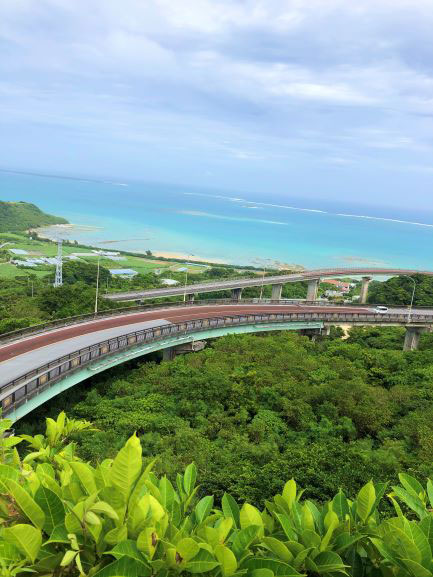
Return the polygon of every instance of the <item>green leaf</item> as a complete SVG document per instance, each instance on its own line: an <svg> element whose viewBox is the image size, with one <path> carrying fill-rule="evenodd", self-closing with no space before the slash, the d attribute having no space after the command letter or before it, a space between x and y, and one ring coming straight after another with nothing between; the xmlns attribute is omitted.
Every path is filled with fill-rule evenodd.
<svg viewBox="0 0 433 577"><path fill-rule="evenodd" d="M396 496L402 501L413 511L417 514L420 519L422 519L429 514L428 513L421 499L412 493L410 493L400 487L396 486L398 487L393 487L393 491Z"/></svg>
<svg viewBox="0 0 433 577"><path fill-rule="evenodd" d="M376 499L375 489L373 484L371 481L364 485L361 489L358 494L356 502L357 506L356 511L361 520L365 523L372 512Z"/></svg>
<svg viewBox="0 0 433 577"><path fill-rule="evenodd" d="M35 493L35 501L43 511L45 515L45 522L43 528L47 534L51 534L55 527L64 523L65 513L63 503L55 493L49 489L41 485Z"/></svg>
<svg viewBox="0 0 433 577"><path fill-rule="evenodd" d="M150 577L152 570L145 564L126 555L97 571L92 577Z"/></svg>
<svg viewBox="0 0 433 577"><path fill-rule="evenodd" d="M80 483L87 495L92 495L98 491L95 480L95 475L93 469L88 464L80 462L73 461L69 463L74 472L78 478Z"/></svg>
<svg viewBox="0 0 433 577"><path fill-rule="evenodd" d="M156 547L158 542L158 538L157 533L155 527L145 527L138 536L137 541L137 545L138 549L142 551L151 559L152 559L155 553Z"/></svg>
<svg viewBox="0 0 433 577"><path fill-rule="evenodd" d="M134 484L140 474L142 463L141 455L142 451L140 442L135 434L130 437L124 446L118 453L113 462L110 473L111 482L117 487L124 497L127 500Z"/></svg>
<svg viewBox="0 0 433 577"><path fill-rule="evenodd" d="M104 537L104 541L110 545L115 545L127 539L127 535L128 533L127 528L124 524L111 530L106 533Z"/></svg>
<svg viewBox="0 0 433 577"><path fill-rule="evenodd" d="M180 540L176 545L176 549L180 556L187 562L194 558L198 553L200 549L198 543L194 539L186 537Z"/></svg>
<svg viewBox="0 0 433 577"><path fill-rule="evenodd" d="M248 503L244 503L241 509L240 514L240 524L242 529L247 527L251 525L255 525L263 529L264 524L260 513L258 509Z"/></svg>
<svg viewBox="0 0 433 577"><path fill-rule="evenodd" d="M292 479L286 483L283 490L282 495L282 496L290 509L295 501L296 501L296 493L297 491L296 482Z"/></svg>
<svg viewBox="0 0 433 577"><path fill-rule="evenodd" d="M197 469L195 464L191 463L186 467L185 472L183 478L183 487L186 494L190 495L195 486L196 481L197 477Z"/></svg>
<svg viewBox="0 0 433 577"><path fill-rule="evenodd" d="M7 479L5 482L9 492L16 502L18 506L27 518L37 527L41 529L44 527L45 519L45 515L43 511L30 494L20 485L12 479Z"/></svg>
<svg viewBox="0 0 433 577"><path fill-rule="evenodd" d="M222 508L225 518L232 518L236 527L239 528L240 526L240 510L238 505L233 497L229 493L224 493L222 500Z"/></svg>
<svg viewBox="0 0 433 577"><path fill-rule="evenodd" d="M199 524L203 522L207 517L212 509L214 500L214 496L205 496L198 502L195 508L195 513L197 520Z"/></svg>
<svg viewBox="0 0 433 577"><path fill-rule="evenodd" d="M118 559L123 558L121 557L126 556L141 562L145 562L145 558L140 552L134 540L124 540L116 545L111 551L108 551L104 554L109 554Z"/></svg>
<svg viewBox="0 0 433 577"><path fill-rule="evenodd" d="M258 569L268 569L272 571L276 577L278 576L285 577L297 577L301 575L295 568L288 564L281 561L269 558L263 558L255 557L247 559L242 565L241 568L246 568L250 571L254 571Z"/></svg>
<svg viewBox="0 0 433 577"><path fill-rule="evenodd" d="M263 537L262 541L268 549L283 561L290 562L294 559L292 554L283 542L273 537Z"/></svg>
<svg viewBox="0 0 433 577"><path fill-rule="evenodd" d="M60 564L63 567L70 565L74 560L78 553L78 551L77 551L70 550L66 551Z"/></svg>
<svg viewBox="0 0 433 577"><path fill-rule="evenodd" d="M411 576L416 577L432 577L433 573L415 561L410 559L401 559L400 562L404 564L409 570Z"/></svg>
<svg viewBox="0 0 433 577"><path fill-rule="evenodd" d="M341 572L346 574L345 566L340 556L336 553L332 551L326 551L318 554L314 559L314 561L318 568L320 573Z"/></svg>
<svg viewBox="0 0 433 577"><path fill-rule="evenodd" d="M409 493L416 497L420 497L421 495L425 494L425 490L416 478L411 476L406 473L400 473L398 476L401 483L408 493Z"/></svg>
<svg viewBox="0 0 433 577"><path fill-rule="evenodd" d="M218 561L220 563L222 572L224 577L229 577L234 574L237 568L237 561L235 556L231 550L227 547L219 543L215 549L215 554Z"/></svg>
<svg viewBox="0 0 433 577"><path fill-rule="evenodd" d="M335 496L332 501L332 510L336 513L340 520L344 520L346 515L349 514L349 508L346 496L341 489Z"/></svg>
<svg viewBox="0 0 433 577"><path fill-rule="evenodd" d="M107 503L103 501L98 501L92 505L91 510L92 512L106 515L109 518L114 520L118 520L120 518L119 517L115 510Z"/></svg>
<svg viewBox="0 0 433 577"><path fill-rule="evenodd" d="M207 550L202 548L198 553L192 560L187 563L185 567L188 572L193 573L204 573L210 571L219 565L219 563Z"/></svg>
<svg viewBox="0 0 433 577"><path fill-rule="evenodd" d="M431 480L429 479L428 478L427 485L427 492L429 499L430 503L430 507L433 508L433 484Z"/></svg>
<svg viewBox="0 0 433 577"><path fill-rule="evenodd" d="M16 547L33 563L35 562L42 543L42 535L41 530L27 524L18 524L3 530L3 536L6 541Z"/></svg>
<svg viewBox="0 0 433 577"><path fill-rule="evenodd" d="M244 553L249 547L256 538L259 531L260 527L252 525L241 530L236 533L232 543L232 549L235 555L238 560L242 557Z"/></svg>

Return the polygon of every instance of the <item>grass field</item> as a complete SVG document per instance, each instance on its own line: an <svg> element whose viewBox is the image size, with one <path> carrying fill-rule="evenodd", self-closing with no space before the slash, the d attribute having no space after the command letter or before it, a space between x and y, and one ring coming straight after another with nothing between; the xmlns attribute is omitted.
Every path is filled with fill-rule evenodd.
<svg viewBox="0 0 433 577"><path fill-rule="evenodd" d="M120 255L124 259L119 261L115 261L108 258L101 257L100 264L104 267L110 269L130 268L142 274L150 272L156 269L176 271L183 268L185 265L178 262L169 261L149 260L138 256ZM49 257L53 257L57 255L57 244L53 242L45 242L37 240L32 240L25 236L11 233L0 233L0 245L4 244L4 250L15 249L19 249L27 251L28 255L21 256L38 257L42 256ZM18 276L33 274L39 276L43 276L49 274L46 270L40 270L36 268L28 269L24 269L8 263L0 263L0 278L14 278ZM75 253L82 254L79 258L84 261L96 263L98 256L96 253L91 254L91 249L85 249L74 246L63 245L63 255L67 256ZM188 273L196 273L203 272L203 267L188 264ZM13 252L9 254L13 257Z"/></svg>

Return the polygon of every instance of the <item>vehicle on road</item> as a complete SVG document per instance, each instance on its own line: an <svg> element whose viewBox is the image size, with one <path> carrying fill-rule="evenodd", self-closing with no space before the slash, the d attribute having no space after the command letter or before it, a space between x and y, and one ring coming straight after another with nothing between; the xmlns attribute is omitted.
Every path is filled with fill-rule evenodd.
<svg viewBox="0 0 433 577"><path fill-rule="evenodd" d="M379 305L374 309L375 313L383 314L388 313L388 307L381 305Z"/></svg>

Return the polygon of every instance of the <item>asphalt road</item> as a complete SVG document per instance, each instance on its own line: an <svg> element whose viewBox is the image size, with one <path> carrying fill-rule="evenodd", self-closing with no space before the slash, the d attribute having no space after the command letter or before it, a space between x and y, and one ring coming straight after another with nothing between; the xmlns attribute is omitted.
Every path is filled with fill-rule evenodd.
<svg viewBox="0 0 433 577"><path fill-rule="evenodd" d="M154 326L161 326L168 323L175 323L198 318L205 318L253 313L297 312L332 313L374 313L374 308L366 306L306 306L302 304L286 305L264 304L250 305L235 304L231 305L197 306L162 309L93 320L75 325L50 330L42 334L22 338L12 343L6 344L0 347L0 386L5 384L25 373L69 353L116 336ZM408 314L408 308L395 308L388 311L392 314ZM433 314L433 309L418 311L423 314Z"/></svg>

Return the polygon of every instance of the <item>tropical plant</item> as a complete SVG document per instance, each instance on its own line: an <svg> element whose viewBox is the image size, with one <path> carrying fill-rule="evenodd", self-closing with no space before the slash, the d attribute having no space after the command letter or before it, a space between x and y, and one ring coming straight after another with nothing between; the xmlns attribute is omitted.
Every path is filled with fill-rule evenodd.
<svg viewBox="0 0 433 577"><path fill-rule="evenodd" d="M47 436L12 438L3 448L0 481L1 502L0 559L2 575L10 577L26 572L47 576L130 577L163 577L205 573L211 577L293 577L303 575L330 577L349 575L356 577L433 577L432 545L433 539L433 485L429 479L425 488L415 478L405 474L400 475L401 486L394 486L389 495L398 517L382 519L378 508L387 488L386 484L367 483L352 501L340 490L331 501L321 504L305 499L292 478L262 511L247 502L240 506L230 494L224 494L219 508L212 495L200 495L196 466L192 463L172 482L165 476L159 479L152 471L154 462L144 463L140 441L134 433L113 459L107 459L94 467L79 459L69 438L73 431L89 428L89 424L70 420L62 413L57 420L47 421ZM14 445L22 441L28 442L33 450L21 459ZM10 427L10 422L3 421L3 432ZM405 517L400 503L409 511Z"/></svg>

